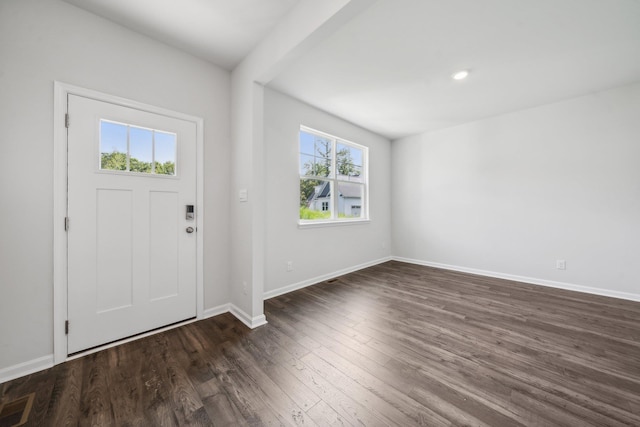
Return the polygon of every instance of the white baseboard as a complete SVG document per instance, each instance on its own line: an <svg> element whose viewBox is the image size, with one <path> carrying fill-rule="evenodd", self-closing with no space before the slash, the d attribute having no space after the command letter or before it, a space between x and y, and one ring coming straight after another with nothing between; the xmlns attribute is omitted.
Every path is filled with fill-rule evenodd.
<svg viewBox="0 0 640 427"><path fill-rule="evenodd" d="M390 256L384 258L339 270L334 272L319 276L299 282L266 292L263 295L264 300L270 299L290 292L323 282L330 279L334 278L353 272L376 265L392 260L393 258Z"/></svg>
<svg viewBox="0 0 640 427"><path fill-rule="evenodd" d="M0 384L24 376L46 369L50 368L54 366L54 358L52 354L4 368L0 369Z"/></svg>
<svg viewBox="0 0 640 427"><path fill-rule="evenodd" d="M464 267L439 263L393 256L392 259L397 261L449 270L474 274L484 276L515 281L561 289L586 293L602 296L622 299L640 302L640 294L636 294L591 287L568 283L528 277Z"/></svg>
<svg viewBox="0 0 640 427"><path fill-rule="evenodd" d="M229 312L230 312L230 305L228 302L227 304L223 304L216 307L210 308L203 311L202 319L206 319L212 317Z"/></svg>
<svg viewBox="0 0 640 427"><path fill-rule="evenodd" d="M263 314L259 316L253 317L250 316L242 310L233 304L229 304L230 311L236 318L242 322L247 326L252 329L256 328L263 325L268 324L265 315Z"/></svg>
<svg viewBox="0 0 640 427"><path fill-rule="evenodd" d="M205 310L203 314L203 319L209 318L215 316L226 313L230 313L247 326L252 329L262 325L267 324L266 318L264 314L259 316L253 317L250 316L232 303L228 303Z"/></svg>

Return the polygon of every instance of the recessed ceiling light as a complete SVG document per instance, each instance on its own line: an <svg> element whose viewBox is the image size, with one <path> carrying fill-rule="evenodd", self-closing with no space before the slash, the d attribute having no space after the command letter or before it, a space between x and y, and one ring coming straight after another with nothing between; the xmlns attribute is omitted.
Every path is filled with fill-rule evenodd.
<svg viewBox="0 0 640 427"><path fill-rule="evenodd" d="M462 80L466 78L469 74L469 71L467 70L462 70L453 74L452 77L455 80Z"/></svg>

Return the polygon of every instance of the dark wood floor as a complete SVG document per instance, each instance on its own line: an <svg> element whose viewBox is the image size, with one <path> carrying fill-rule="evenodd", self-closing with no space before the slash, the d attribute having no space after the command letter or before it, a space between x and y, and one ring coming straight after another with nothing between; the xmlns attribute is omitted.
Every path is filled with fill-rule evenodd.
<svg viewBox="0 0 640 427"><path fill-rule="evenodd" d="M1 403L35 391L29 425L144 425L155 426L188 425L274 425L577 426L640 426L640 304L395 262L390 262L266 301L267 325L251 331L229 314L222 315L93 354L0 386Z"/></svg>

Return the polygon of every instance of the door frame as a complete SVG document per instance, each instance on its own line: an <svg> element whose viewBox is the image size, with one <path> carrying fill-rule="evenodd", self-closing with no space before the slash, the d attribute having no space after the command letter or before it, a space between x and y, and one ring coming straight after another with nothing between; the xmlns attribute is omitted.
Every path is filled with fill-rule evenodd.
<svg viewBox="0 0 640 427"><path fill-rule="evenodd" d="M68 195L67 132L66 122L67 104L68 95L76 95L100 101L192 122L196 124L196 230L196 320L204 318L203 243L204 223L204 175L203 171L204 159L204 120L201 118L100 92L60 82L54 80L54 97L53 198L53 333L54 366L69 359L65 327L68 306L67 297L68 240L65 228L65 219L67 215ZM83 352L73 358L107 348L127 341L175 327L195 320L189 320L127 339ZM73 126L73 116L69 122ZM70 227L74 226L70 220Z"/></svg>

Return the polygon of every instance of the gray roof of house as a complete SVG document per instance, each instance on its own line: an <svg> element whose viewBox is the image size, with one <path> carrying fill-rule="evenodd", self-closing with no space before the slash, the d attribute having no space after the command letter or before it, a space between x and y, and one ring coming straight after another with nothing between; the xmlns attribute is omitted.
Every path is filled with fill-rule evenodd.
<svg viewBox="0 0 640 427"><path fill-rule="evenodd" d="M361 187L358 185L353 185L341 183L340 188L340 196L347 198L358 198L362 197L361 191ZM325 181L319 191L311 194L307 200L310 202L312 200L322 198L326 198L330 196L330 190L331 186L329 181Z"/></svg>
<svg viewBox="0 0 640 427"><path fill-rule="evenodd" d="M358 198L362 197L361 188L361 186L359 185L342 184L341 186L340 184L340 195L346 198Z"/></svg>

